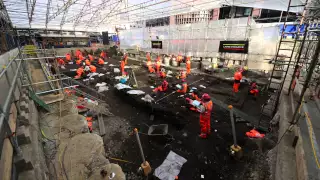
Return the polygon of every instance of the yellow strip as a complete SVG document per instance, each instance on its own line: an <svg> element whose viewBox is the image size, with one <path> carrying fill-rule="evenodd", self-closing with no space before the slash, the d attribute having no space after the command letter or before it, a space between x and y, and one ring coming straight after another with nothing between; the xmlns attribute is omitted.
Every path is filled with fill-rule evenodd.
<svg viewBox="0 0 320 180"><path fill-rule="evenodd" d="M312 148L314 157L315 157L315 159L318 169L320 169L320 166L319 161L317 157L314 145L312 138L312 135L313 129L311 121L307 113L305 111L305 114L306 118L308 123L309 121L310 128L309 132L309 136L311 143Z"/></svg>

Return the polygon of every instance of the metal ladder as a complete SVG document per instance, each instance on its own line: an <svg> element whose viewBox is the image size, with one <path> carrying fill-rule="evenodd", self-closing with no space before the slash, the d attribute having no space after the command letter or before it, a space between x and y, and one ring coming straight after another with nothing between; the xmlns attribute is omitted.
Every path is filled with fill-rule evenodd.
<svg viewBox="0 0 320 180"><path fill-rule="evenodd" d="M262 106L261 110L261 114L259 122L259 126L268 126L270 121L273 117L277 110L282 90L285 83L286 78L290 69L295 63L293 59L295 50L298 42L300 41L300 36L304 34L301 32L301 28L305 28L303 22L306 6L309 0L306 0L304 4L296 5L292 5L290 0L289 0L286 17L282 28L280 40L278 45L276 54L274 59L271 60L271 63L274 64L270 78L267 88L269 92L272 92L270 97L268 101ZM299 7L304 7L302 18L299 24L295 24L296 32L285 32L288 24L287 20L290 15L289 13L292 8L296 8ZM286 38L292 34L292 40Z"/></svg>

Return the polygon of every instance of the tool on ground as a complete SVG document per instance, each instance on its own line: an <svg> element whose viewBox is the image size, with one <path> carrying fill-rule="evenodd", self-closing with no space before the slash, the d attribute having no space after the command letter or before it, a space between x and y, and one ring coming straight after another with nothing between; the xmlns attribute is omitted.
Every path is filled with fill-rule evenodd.
<svg viewBox="0 0 320 180"><path fill-rule="evenodd" d="M242 155L243 155L242 148L237 144L236 133L234 120L233 111L233 107L234 106L230 105L228 107L230 111L230 116L232 128L233 139L234 143L233 144L230 148L231 148L230 151L232 156L233 156L237 159L241 159Z"/></svg>
<svg viewBox="0 0 320 180"><path fill-rule="evenodd" d="M151 167L150 165L145 159L142 147L139 136L138 131L138 129L136 128L134 129L136 136L139 147L141 155L143 162L141 165L141 167L143 171L145 176L149 176L148 175L151 171Z"/></svg>

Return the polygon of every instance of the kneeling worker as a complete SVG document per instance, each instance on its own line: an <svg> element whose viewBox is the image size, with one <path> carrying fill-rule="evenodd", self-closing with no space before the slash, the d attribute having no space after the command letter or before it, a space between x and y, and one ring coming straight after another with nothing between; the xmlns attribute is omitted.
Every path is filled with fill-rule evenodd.
<svg viewBox="0 0 320 180"><path fill-rule="evenodd" d="M183 84L182 82L182 88L177 90L178 93L185 93L183 94L187 93L187 83L185 79L182 80Z"/></svg>
<svg viewBox="0 0 320 180"><path fill-rule="evenodd" d="M254 96L256 98L258 96L259 90L258 89L257 84L254 80L250 83L249 94Z"/></svg>
<svg viewBox="0 0 320 180"><path fill-rule="evenodd" d="M202 97L201 100L201 104L199 108L200 116L200 128L201 134L198 136L202 138L207 138L209 134L210 136L211 130L211 113L213 106L213 104L210 97L206 92Z"/></svg>
<svg viewBox="0 0 320 180"><path fill-rule="evenodd" d="M161 85L161 86L156 87L153 91L154 92L159 92L157 91L162 92L163 92L167 91L168 87L168 82L165 80L164 80Z"/></svg>
<svg viewBox="0 0 320 180"><path fill-rule="evenodd" d="M96 73L96 67L92 65L89 66L90 68L91 73Z"/></svg>
<svg viewBox="0 0 320 180"><path fill-rule="evenodd" d="M78 68L76 72L78 74L73 78L77 79L81 78L84 74L84 70L83 66L82 66Z"/></svg>

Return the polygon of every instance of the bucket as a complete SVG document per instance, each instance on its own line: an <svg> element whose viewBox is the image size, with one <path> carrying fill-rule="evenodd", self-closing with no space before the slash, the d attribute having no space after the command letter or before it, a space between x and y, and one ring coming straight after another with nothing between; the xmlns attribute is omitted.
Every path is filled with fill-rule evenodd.
<svg viewBox="0 0 320 180"><path fill-rule="evenodd" d="M172 66L177 67L178 65L178 61L177 63L176 58L172 58Z"/></svg>
<svg viewBox="0 0 320 180"><path fill-rule="evenodd" d="M164 60L164 62L165 66L169 66L170 64L170 58L169 57L165 57Z"/></svg>

